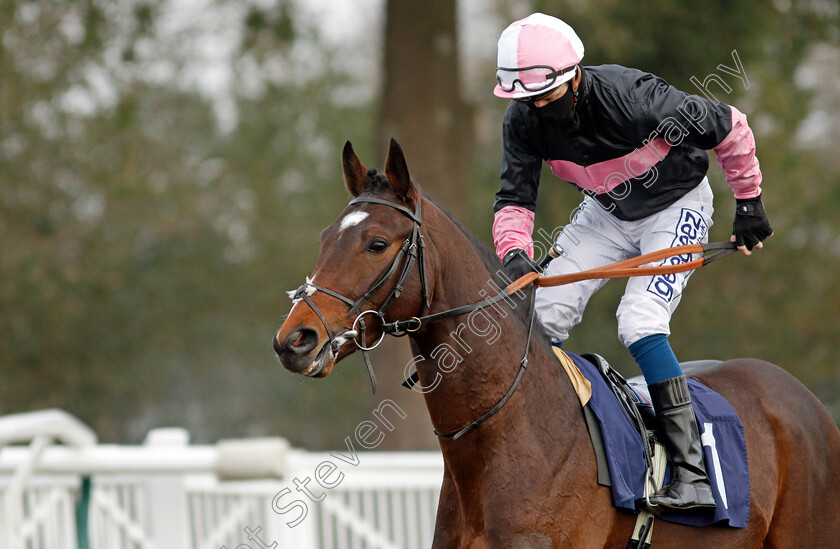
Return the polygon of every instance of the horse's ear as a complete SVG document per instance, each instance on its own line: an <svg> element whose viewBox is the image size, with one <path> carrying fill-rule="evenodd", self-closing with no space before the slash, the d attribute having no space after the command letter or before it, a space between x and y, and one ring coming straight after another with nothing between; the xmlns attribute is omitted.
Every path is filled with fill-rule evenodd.
<svg viewBox="0 0 840 549"><path fill-rule="evenodd" d="M345 183L349 192L353 197L357 197L361 194L363 183L368 179L367 172L367 168L362 164L353 147L349 139L343 148L342 159Z"/></svg>
<svg viewBox="0 0 840 549"><path fill-rule="evenodd" d="M414 202L418 197L417 189L413 184L411 180L402 148L394 138L391 138L389 151L385 163L385 174L394 192L408 202Z"/></svg>

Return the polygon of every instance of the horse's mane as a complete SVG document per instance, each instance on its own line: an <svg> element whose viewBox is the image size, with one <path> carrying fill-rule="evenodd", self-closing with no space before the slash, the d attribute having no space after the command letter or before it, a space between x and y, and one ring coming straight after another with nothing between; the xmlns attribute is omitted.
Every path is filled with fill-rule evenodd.
<svg viewBox="0 0 840 549"><path fill-rule="evenodd" d="M488 245L481 240L453 214L425 191L421 189L421 194L438 208L457 226L472 245L484 265L492 275L495 283L502 289L509 283L497 273L502 267L498 258Z"/></svg>

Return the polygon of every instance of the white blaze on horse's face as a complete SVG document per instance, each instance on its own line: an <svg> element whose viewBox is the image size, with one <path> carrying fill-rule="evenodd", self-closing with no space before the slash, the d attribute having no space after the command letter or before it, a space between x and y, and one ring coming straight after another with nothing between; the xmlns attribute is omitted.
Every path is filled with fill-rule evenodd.
<svg viewBox="0 0 840 549"><path fill-rule="evenodd" d="M339 231L342 232L348 228L357 225L370 215L366 212L352 212L346 215L341 221L339 227Z"/></svg>

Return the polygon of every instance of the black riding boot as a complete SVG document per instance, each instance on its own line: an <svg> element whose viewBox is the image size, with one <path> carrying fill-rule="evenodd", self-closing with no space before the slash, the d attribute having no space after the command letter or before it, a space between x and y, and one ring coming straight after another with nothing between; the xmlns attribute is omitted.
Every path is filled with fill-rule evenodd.
<svg viewBox="0 0 840 549"><path fill-rule="evenodd" d="M649 385L651 399L658 421L660 442L665 446L671 467L671 482L649 498L651 503L663 507L682 510L689 509L704 509L716 507L709 479L704 466L700 437L685 376L670 379Z"/></svg>

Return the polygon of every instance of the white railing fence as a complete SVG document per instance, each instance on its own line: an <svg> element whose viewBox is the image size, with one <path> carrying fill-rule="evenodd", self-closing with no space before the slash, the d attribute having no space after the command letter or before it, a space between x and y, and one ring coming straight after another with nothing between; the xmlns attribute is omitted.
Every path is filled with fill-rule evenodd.
<svg viewBox="0 0 840 549"><path fill-rule="evenodd" d="M151 430L142 446L100 445L91 430L68 414L55 410L0 417L0 549L253 549L269 547L276 549L418 549L430 547L443 468L442 459L438 453L357 452L352 446L335 453L313 453L291 448L283 438L269 438L223 441L213 445L190 445L187 431L176 428Z"/></svg>

